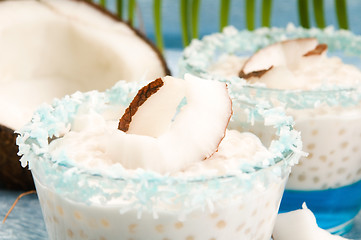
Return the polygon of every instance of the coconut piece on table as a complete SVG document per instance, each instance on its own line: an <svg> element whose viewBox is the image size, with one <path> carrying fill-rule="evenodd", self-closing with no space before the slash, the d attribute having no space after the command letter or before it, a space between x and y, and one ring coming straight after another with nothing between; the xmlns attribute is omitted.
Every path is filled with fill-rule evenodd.
<svg viewBox="0 0 361 240"><path fill-rule="evenodd" d="M325 230L318 227L315 217L311 210L308 209L305 203L304 203L301 209L285 213L282 213L277 216L276 221L273 232L273 239L276 240L332 240L347 240L341 236L333 235Z"/></svg>
<svg viewBox="0 0 361 240"><path fill-rule="evenodd" d="M130 142L127 143L128 147L123 149L123 154L129 153L131 157L123 156L123 165L127 168L144 168L163 173L182 170L191 163L204 160L211 156L217 149L224 136L230 118L232 114L232 104L228 92L226 84L202 79L186 74L184 80L171 77L165 77L152 82L140 90L119 121L119 129L126 132L134 145L129 147ZM139 151L139 146L143 149L151 149L157 153L154 157L146 152L142 154L134 153Z"/></svg>
<svg viewBox="0 0 361 240"><path fill-rule="evenodd" d="M169 74L169 70L163 57L153 44L138 31L119 19L115 15L96 5L84 0L25 0L11 1L0 1L0 62L0 112L0 142L5 143L0 145L0 166L7 166L0 168L0 186L12 189L29 189L34 188L30 172L25 175L14 169L21 169L16 145L10 149L7 143L14 144L16 136L13 131L19 129L31 118L32 113L40 103L51 101L55 97L59 98L77 91L88 91L96 89L102 91L111 87L119 80L136 81L142 79L155 79Z"/></svg>

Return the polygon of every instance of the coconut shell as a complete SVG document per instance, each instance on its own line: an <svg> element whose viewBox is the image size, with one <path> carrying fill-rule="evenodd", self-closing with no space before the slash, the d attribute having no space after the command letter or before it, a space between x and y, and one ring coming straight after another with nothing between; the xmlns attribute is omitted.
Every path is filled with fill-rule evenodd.
<svg viewBox="0 0 361 240"><path fill-rule="evenodd" d="M31 173L27 168L22 168L19 160L20 158L17 154L18 150L18 146L16 144L16 139L17 135L13 130L6 127L0 124L0 186L7 189L28 190L35 189L34 184Z"/></svg>
<svg viewBox="0 0 361 240"><path fill-rule="evenodd" d="M17 155L18 151L18 148L16 144L16 135L13 130L9 128L4 126L0 124L0 188L12 189L25 190L29 190L34 189L34 185L31 173L28 169L22 168L19 161L20 157ZM163 56L154 44L142 33L128 24L127 22L121 20L117 16L96 4L85 0L73 0L76 2L80 2L84 3L116 21L125 23L134 33L148 45L155 52L161 63L164 71L164 75L171 75L170 71ZM46 4L46 2L42 1L38 1L39 4Z"/></svg>
<svg viewBox="0 0 361 240"><path fill-rule="evenodd" d="M140 38L147 44L148 44L157 55L162 64L162 65L164 69L165 75L171 75L171 72L169 68L163 55L155 44L143 33L137 29L132 26L128 21L124 21L121 19L115 14L109 11L105 8L97 4L87 0L73 0L76 1L81 2L87 4L97 10L101 12L115 21L122 22L128 25L129 28L134 31L135 34Z"/></svg>

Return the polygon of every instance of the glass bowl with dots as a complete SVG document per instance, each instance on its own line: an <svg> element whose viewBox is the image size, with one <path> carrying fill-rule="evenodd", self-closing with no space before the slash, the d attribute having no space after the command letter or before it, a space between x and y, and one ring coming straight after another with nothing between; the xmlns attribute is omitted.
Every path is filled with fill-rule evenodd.
<svg viewBox="0 0 361 240"><path fill-rule="evenodd" d="M285 90L273 89L260 85L247 83L243 78L233 75L232 70L228 74L227 70L221 74L208 70L224 56L241 57L249 56L259 49L273 43L288 39L311 37L317 38L319 42L328 44L328 55L340 57L344 63L351 64L359 68L361 67L361 37L345 30L335 30L331 27L324 29L303 29L291 25L286 28L263 28L252 32L248 31L239 31L232 27L228 27L221 33L213 34L205 37L201 40L196 40L184 50L180 62L180 75L187 73L210 79L227 82L231 92L233 88L256 101L268 101L275 106L285 107L287 113L294 118L295 128L301 132L305 152L309 155L301 158L299 164L293 167L284 194L280 209L283 212L299 209L304 201L315 214L319 225L331 232L342 234L351 229L354 218L361 208L361 79L352 86L324 85L315 89L307 90ZM228 69L234 68L229 64L227 64ZM240 91L238 85L243 85Z"/></svg>
<svg viewBox="0 0 361 240"><path fill-rule="evenodd" d="M88 110L102 112L122 106L127 106L139 87L139 83L129 83L121 82L102 94L98 92L78 93L56 101L51 105L44 105L37 110L32 121L23 127L17 140L24 165L29 164L33 175L48 233L51 240L60 239L96 239L101 240L124 239L142 240L147 239L162 239L185 240L208 239L228 240L230 239L269 240L271 235L286 181L292 167L303 153L300 135L292 126L292 119L286 115L282 109L269 108L268 104L255 105L245 98L241 100L235 92L232 97L234 114L228 128L257 132L265 132L276 138L271 142L263 142L273 156L268 159L263 159L261 165L253 166L244 164L221 175L203 174L194 176L184 175L163 175L148 170L140 169L131 171L123 168L119 164L108 169L83 169L71 164L65 155L63 159L52 159L48 151L49 142L66 134L71 128L72 120L81 106L93 106Z"/></svg>

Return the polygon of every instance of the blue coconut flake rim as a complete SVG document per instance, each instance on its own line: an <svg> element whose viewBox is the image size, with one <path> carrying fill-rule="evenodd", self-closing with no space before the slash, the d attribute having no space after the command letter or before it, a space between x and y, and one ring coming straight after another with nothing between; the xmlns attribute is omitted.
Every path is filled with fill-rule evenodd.
<svg viewBox="0 0 361 240"><path fill-rule="evenodd" d="M273 98L276 98L285 104L285 107L289 107L297 109L314 108L317 104L324 103L330 106L342 106L344 107L355 106L361 102L361 82L352 86L329 84L323 84L319 87L309 90L285 90L268 88L263 85L247 83L243 78L236 77L226 78L220 75L209 73L208 68L215 63L219 57L225 54L247 57L251 55L256 51L268 45L288 39L313 37L328 45L328 52L334 54L341 54L348 57L355 57L361 63L360 59L361 53L361 36L356 35L349 31L343 30L335 30L332 26L324 29L320 29L316 28L306 29L289 24L286 28L262 28L252 31L244 30L240 31L231 26L225 28L222 33L217 33L206 36L200 40L195 39L191 43L183 52L179 64L181 76L186 73L190 73L203 78L227 82L230 86L230 91L239 92L241 84L243 94L250 95L269 101Z"/></svg>
<svg viewBox="0 0 361 240"><path fill-rule="evenodd" d="M220 198L231 197L246 191L250 191L258 178L265 186L285 178L289 174L291 166L297 163L300 156L304 154L302 150L302 143L299 132L293 129L293 119L286 115L282 108L271 108L267 102L259 103L255 107L248 98L232 98L234 107L254 106L247 109L248 121L264 120L265 124L275 128L276 134L280 138L271 143L269 150L274 156L263 165L255 166L243 166L239 169L224 175L173 176L160 174L149 170L139 169L130 171L117 164L104 171L97 169L85 169L71 164L71 160L65 154L54 160L49 152L49 143L52 139L60 137L70 131L72 121L80 109L91 109L101 113L114 106L127 106L144 82L128 83L121 81L111 89L104 92L93 91L84 93L78 92L70 96L66 96L62 99L55 99L51 105L44 104L38 108L31 121L18 132L17 143L22 166L29 165L35 179L64 197L72 200L89 204L94 204L94 198L99 198L99 204L107 203L112 199L121 197L127 204L123 204L121 211L125 212L131 209L136 209L140 212L144 211L157 212L160 201L165 207L176 195L180 203L185 205L182 211L206 206Z"/></svg>

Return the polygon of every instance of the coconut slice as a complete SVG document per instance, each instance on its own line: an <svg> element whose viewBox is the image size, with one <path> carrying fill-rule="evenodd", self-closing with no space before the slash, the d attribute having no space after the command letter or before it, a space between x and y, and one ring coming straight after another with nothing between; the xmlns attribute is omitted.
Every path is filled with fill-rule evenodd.
<svg viewBox="0 0 361 240"><path fill-rule="evenodd" d="M158 137L169 129L171 122L175 115L180 101L184 98L185 88L184 80L173 78L168 76L163 79L159 78L149 84L141 89L125 112L122 118L120 119L118 129L131 134L145 135L153 137Z"/></svg>
<svg viewBox="0 0 361 240"><path fill-rule="evenodd" d="M127 157L123 157L122 164L128 168L143 168L153 170L162 173L182 170L192 162L201 161L211 156L217 149L219 144L223 138L232 112L231 101L227 89L226 84L218 82L208 81L189 75L185 75L185 80L178 79L171 77L167 77L155 80L139 91L134 99L119 122L120 129L126 132L129 137L132 141L133 145L128 144L124 151L128 151L131 158ZM152 149L152 152L161 152L154 156L145 152L138 154L139 149ZM184 106L181 105L185 102Z"/></svg>
<svg viewBox="0 0 361 240"><path fill-rule="evenodd" d="M306 206L306 204L303 204L302 209L296 210L291 212L279 214L277 217L273 233L273 239L276 240L313 240L340 240L347 239L340 236L333 235L325 230L318 227L315 216Z"/></svg>
<svg viewBox="0 0 361 240"><path fill-rule="evenodd" d="M17 172L9 169L21 168L16 146L12 147L13 151L9 151L8 142L14 143L16 135L12 133L31 119L32 113L41 102L49 102L55 97L60 97L78 91L88 91L96 89L102 91L113 86L115 82L121 80L135 81L141 79L153 79L167 75L169 71L161 54L143 35L105 10L84 0L19 0L17 1L0 1L0 113L0 142L5 143L0 146L0 166L10 166L0 168L0 186L4 185L9 188L17 188L28 189L28 184L32 185L32 181L24 186L17 184L22 177Z"/></svg>
<svg viewBox="0 0 361 240"><path fill-rule="evenodd" d="M306 57L315 56L319 56L327 50L327 44L318 44L317 38L301 38L297 39L288 40L276 43L268 46L258 51L246 61L239 74L240 77L247 79L254 77L261 78L266 72L274 70L275 67L284 66L291 70L297 68L301 59Z"/></svg>

